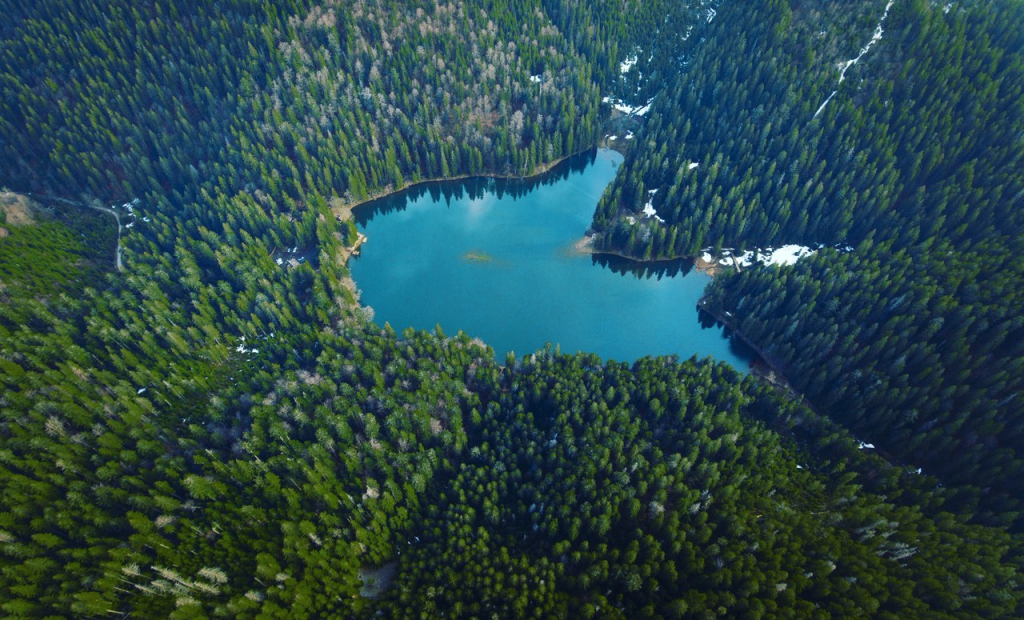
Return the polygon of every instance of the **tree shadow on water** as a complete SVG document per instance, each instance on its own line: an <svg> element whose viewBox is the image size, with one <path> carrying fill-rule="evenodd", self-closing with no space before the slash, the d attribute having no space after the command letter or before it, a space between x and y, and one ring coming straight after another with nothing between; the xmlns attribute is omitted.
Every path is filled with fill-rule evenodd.
<svg viewBox="0 0 1024 620"><path fill-rule="evenodd" d="M438 204L442 202L450 207L453 201L482 199L489 194L493 194L500 200L507 196L517 200L546 185L552 185L565 180L574 174L583 172L597 160L597 149L593 149L568 158L546 172L529 178L501 178L478 176L448 181L432 181L418 184L388 196L366 202L354 208L353 215L358 226L364 227L376 217L404 210L409 204L429 195L432 202Z"/></svg>
<svg viewBox="0 0 1024 620"><path fill-rule="evenodd" d="M677 259L647 262L640 262L609 254L592 254L592 264L602 267L622 276L631 276L641 279L648 279L655 278L659 281L663 278L684 277L693 270L693 262L686 259Z"/></svg>
<svg viewBox="0 0 1024 620"><path fill-rule="evenodd" d="M730 352L738 358L748 363L761 359L756 350L746 343L741 336L731 328L708 312L699 307L696 309L698 316L698 321L702 329L721 329L723 337L728 339Z"/></svg>

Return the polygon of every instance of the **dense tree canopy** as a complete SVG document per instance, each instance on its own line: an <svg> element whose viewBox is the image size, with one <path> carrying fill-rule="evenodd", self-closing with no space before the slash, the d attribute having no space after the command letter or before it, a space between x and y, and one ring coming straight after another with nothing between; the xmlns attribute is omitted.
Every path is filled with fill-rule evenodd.
<svg viewBox="0 0 1024 620"><path fill-rule="evenodd" d="M817 115L838 80L833 63L856 56L887 8L880 2L838 4L531 0L520 2L230 0L217 3L5 0L0 34L0 356L0 608L6 617L493 617L1009 617L1021 614L1019 535L995 526L1018 522L1021 436L1019 290L1020 115L1019 3L957 4L947 12L918 3L893 4L881 39ZM464 335L395 330L372 322L342 261L354 236L348 205L422 179L478 174L522 176L595 144L610 113L605 95L653 107L594 221L606 244L639 255L690 254L706 245L849 241L858 247L848 255L825 251L792 269L753 269L716 281L707 308L736 316L736 326L809 398L815 409L712 360L643 359L630 366L547 350L499 364L489 347ZM644 219L633 234L621 222L655 190L664 226ZM846 427L883 445L889 458L860 449Z"/></svg>
<svg viewBox="0 0 1024 620"><path fill-rule="evenodd" d="M634 256L698 255L705 249L768 247L791 243L851 248L849 255L828 251L792 269L755 269L716 281L707 306L723 319L727 311L737 329L823 411L904 461L961 487L975 498L964 507L991 524L1019 524L1024 474L1024 401L1019 400L1024 336L1019 310L1024 284L1020 258L1024 191L1024 5L1012 2L937 4L917 2L826 4L820 12L800 3L724 4L704 43L657 98L621 172L594 215L600 244ZM650 202L662 220L627 218ZM873 39L860 23L877 24Z"/></svg>

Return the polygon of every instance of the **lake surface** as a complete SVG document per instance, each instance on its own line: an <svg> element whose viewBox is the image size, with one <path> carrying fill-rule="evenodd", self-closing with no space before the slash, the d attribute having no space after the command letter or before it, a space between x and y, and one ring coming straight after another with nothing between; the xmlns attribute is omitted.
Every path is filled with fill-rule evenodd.
<svg viewBox="0 0 1024 620"><path fill-rule="evenodd" d="M600 196L614 177L623 156L611 150L599 150L572 157L538 179L512 181L482 178L426 184L362 206L355 210L357 225L369 238L349 264L355 281L362 292L361 302L374 308L377 323L387 322L399 332L410 326L431 331L438 323L450 336L461 330L493 347L500 362L510 350L522 357L550 343L560 345L562 352L589 351L607 359L630 362L647 355L711 356L746 371L752 354L724 334L721 326L698 316L697 302L710 278L693 270L689 260L641 265L615 257L583 255L573 249L588 227Z"/></svg>

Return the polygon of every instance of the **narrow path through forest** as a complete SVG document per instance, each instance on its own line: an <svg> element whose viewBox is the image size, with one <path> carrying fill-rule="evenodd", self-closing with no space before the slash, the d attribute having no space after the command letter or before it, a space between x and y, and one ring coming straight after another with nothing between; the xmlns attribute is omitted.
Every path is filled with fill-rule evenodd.
<svg viewBox="0 0 1024 620"><path fill-rule="evenodd" d="M27 191L24 195L65 203L74 206L83 207L95 210L112 215L116 221L118 230L115 257L115 265L118 272L123 272L122 256L120 238L121 240L122 226L120 216L113 207L102 207L68 199L44 194L33 194Z"/></svg>

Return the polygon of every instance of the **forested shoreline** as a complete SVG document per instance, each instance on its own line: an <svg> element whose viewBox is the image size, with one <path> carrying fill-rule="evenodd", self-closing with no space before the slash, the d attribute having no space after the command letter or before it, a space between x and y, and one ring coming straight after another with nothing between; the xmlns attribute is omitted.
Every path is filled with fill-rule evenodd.
<svg viewBox="0 0 1024 620"><path fill-rule="evenodd" d="M0 30L0 207L0 608L7 617L681 617L1020 617L1020 412L1019 219L1021 128L1020 2L891 5L882 39L852 69L817 119L814 112L836 87L835 64L856 55L881 19L886 3L708 2L530 0L526 2L227 0L215 4L6 0ZM435 177L530 174L597 143L610 110L604 96L651 107L593 221L607 246L642 259L710 247L851 241L853 253L822 250L792 267L761 267L715 278L707 299L780 366L818 412L713 360L646 358L629 365L547 350L497 363L492 349L466 335L381 327L360 304L342 257L357 233L334 209ZM43 193L120 213L123 272L111 264L117 234L109 216L90 208L32 205L26 193ZM620 222L653 197L665 227L643 219L633 236ZM860 442L875 441L908 464L893 468ZM309 258L293 267L277 260L288 254ZM927 136L907 131L924 118ZM937 113L952 100L958 115Z"/></svg>
<svg viewBox="0 0 1024 620"><path fill-rule="evenodd" d="M1024 151L1016 137L1024 127L1024 43L1020 2L937 5L921 2L864 3L860 21L876 24L873 31L854 30L842 39L864 46L854 53L829 48L838 18L828 12L801 12L799 3L764 4L756 11L728 3L720 8L716 33L655 103L622 172L594 215L599 244L641 258L708 252L717 259L725 246L736 251L794 243L821 249L792 268L757 267L717 278L708 294L709 309L736 317L729 321L810 401L846 427L965 493L962 509L989 523L1020 528L1024 405L1018 398L1024 353L1017 297L1024 284L1020 268ZM748 54L728 54L715 46L742 46L746 40ZM638 215L647 202L665 222ZM815 59L829 55L847 59L831 66ZM790 58L790 63L763 64L761 57ZM829 250L837 245L850 246L851 252Z"/></svg>

